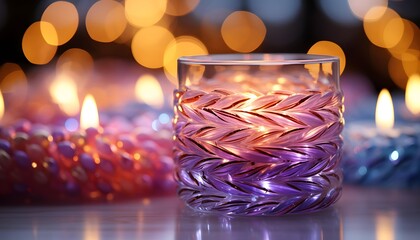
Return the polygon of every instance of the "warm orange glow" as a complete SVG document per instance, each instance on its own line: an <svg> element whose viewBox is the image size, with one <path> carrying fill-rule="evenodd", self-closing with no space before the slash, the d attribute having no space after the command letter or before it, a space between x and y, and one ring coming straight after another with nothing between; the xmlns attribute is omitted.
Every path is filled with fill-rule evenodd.
<svg viewBox="0 0 420 240"><path fill-rule="evenodd" d="M91 38L97 41L102 42L111 42L117 39L124 31L127 25L127 21L125 17L124 6L119 2L112 0L101 0L94 3L89 10L86 16L86 28L88 33Z"/></svg>
<svg viewBox="0 0 420 240"><path fill-rule="evenodd" d="M51 96L54 102L58 104L61 110L71 117L79 113L79 103L76 84L72 78L64 74L62 74L57 76L55 80L51 84L49 90Z"/></svg>
<svg viewBox="0 0 420 240"><path fill-rule="evenodd" d="M355 0L348 0L348 3L353 14L358 18L362 20L367 12L374 7L385 7L381 9L384 11L382 13L378 12L377 13L376 18L379 18L383 14L385 9L388 5L388 0L371 0L367 1Z"/></svg>
<svg viewBox="0 0 420 240"><path fill-rule="evenodd" d="M316 43L308 50L308 54L313 54L326 55L335 56L339 58L340 62L340 74L342 74L345 68L346 64L346 57L344 52L341 47L337 44L333 42L329 41L320 41ZM308 64L304 66L309 69L311 73L313 73L314 77L318 77L319 67L320 66L312 64ZM322 69L323 71L327 73L332 74L332 68L327 66L331 66L331 64L324 64L325 68L326 69Z"/></svg>
<svg viewBox="0 0 420 240"><path fill-rule="evenodd" d="M412 75L420 73L420 49L416 50L412 49L408 49L410 50L405 51L401 56L402 65L405 73L407 77Z"/></svg>
<svg viewBox="0 0 420 240"><path fill-rule="evenodd" d="M173 1L168 1L167 4L166 14L174 16L180 16L185 15L189 13L195 9L198 4L200 0L179 0L175 1L171 0Z"/></svg>
<svg viewBox="0 0 420 240"><path fill-rule="evenodd" d="M420 75L416 74L411 76L410 77L408 81L406 89L405 98L406 105L409 111L415 115L419 115L420 113L420 96L419 98L420 92Z"/></svg>
<svg viewBox="0 0 420 240"><path fill-rule="evenodd" d="M41 20L41 30L46 42L52 45L61 45L69 41L74 35L77 29L79 23L79 19L78 12L76 8L72 3L65 1L56 1L49 5L45 10L42 15ZM50 34L51 30L46 23L51 24L56 31L56 36Z"/></svg>
<svg viewBox="0 0 420 240"><path fill-rule="evenodd" d="M376 232L375 230L376 236L376 240L394 240L395 238L396 216L395 212L377 212L375 218L375 224Z"/></svg>
<svg viewBox="0 0 420 240"><path fill-rule="evenodd" d="M404 31L399 42L394 46L390 48L388 48L388 51L395 57L399 59L401 59L401 55L408 49L413 42L415 34L415 29L416 25L410 21L405 19L402 19L404 24Z"/></svg>
<svg viewBox="0 0 420 240"><path fill-rule="evenodd" d="M205 55L209 53L205 45L198 39L191 36L181 36L170 42L165 51L164 60L164 66L165 74L170 81L174 84L177 84L177 59L182 56L201 55Z"/></svg>
<svg viewBox="0 0 420 240"><path fill-rule="evenodd" d="M83 102L83 103L80 116L80 125L82 129L86 129L91 127L94 128L98 128L99 126L99 115L95 100L94 99L92 95L88 94L85 98Z"/></svg>
<svg viewBox="0 0 420 240"><path fill-rule="evenodd" d="M26 75L22 69L18 64L12 63L6 63L0 66L0 88L3 93L7 93L13 101L9 101L9 107L13 109L19 107L26 102L26 97L28 90L28 84Z"/></svg>
<svg viewBox="0 0 420 240"><path fill-rule="evenodd" d="M245 11L237 11L230 14L224 21L222 25L221 32L224 41L232 50L245 53L253 51L260 46L264 39L266 34L266 28L263 21L259 17L252 13Z"/></svg>
<svg viewBox="0 0 420 240"><path fill-rule="evenodd" d="M0 89L0 121L3 117L5 112L5 106L2 92L1 91Z"/></svg>
<svg viewBox="0 0 420 240"><path fill-rule="evenodd" d="M383 11L384 7L375 7L368 11L365 16L363 23L365 33L368 38L374 45L385 48L390 48L394 47L399 43L402 38L404 31L404 23L401 17L393 10L385 7L385 12L378 18L375 17L378 13Z"/></svg>
<svg viewBox="0 0 420 240"><path fill-rule="evenodd" d="M137 27L144 27L151 26L158 22L163 16L166 10L167 0L125 0L125 15L129 23Z"/></svg>
<svg viewBox="0 0 420 240"><path fill-rule="evenodd" d="M133 56L138 63L148 68L161 68L163 65L163 61L165 50L169 43L174 40L174 37L170 31L163 27L159 26L153 26L149 27L143 28L136 33L132 40L131 48Z"/></svg>
<svg viewBox="0 0 420 240"><path fill-rule="evenodd" d="M405 73L402 61L399 60L399 59L391 57L388 63L388 71L389 75L394 83L399 87L403 90L406 86L407 82L407 76Z"/></svg>
<svg viewBox="0 0 420 240"><path fill-rule="evenodd" d="M57 50L57 46L49 45L45 40L41 32L41 22L35 22L26 29L22 41L22 49L24 54L28 61L34 64L41 64L39 65L45 64L51 61L55 54Z"/></svg>
<svg viewBox="0 0 420 240"><path fill-rule="evenodd" d="M3 92L11 93L15 93L23 97L26 93L28 87L26 74L23 71L20 66L14 63L4 63L0 68L0 83L1 81L0 88L1 88Z"/></svg>
<svg viewBox="0 0 420 240"><path fill-rule="evenodd" d="M49 44L54 46L58 46L58 37L57 32L54 26L50 23L45 21L41 21L40 23L41 33L45 41Z"/></svg>
<svg viewBox="0 0 420 240"><path fill-rule="evenodd" d="M154 76L148 74L141 76L137 81L135 87L135 94L138 101L143 102L149 105L154 107L159 108L163 107L164 103L164 97L163 92L161 86L158 81Z"/></svg>
<svg viewBox="0 0 420 240"><path fill-rule="evenodd" d="M378 97L376 108L375 116L376 126L381 130L388 130L393 128L394 122L394 110L391 96L388 90L386 89L382 89Z"/></svg>
<svg viewBox="0 0 420 240"><path fill-rule="evenodd" d="M72 73L80 75L85 75L90 72L93 68L93 59L91 55L86 51L82 49L77 48L73 48L65 51L58 59L56 64L56 68L57 72L61 72Z"/></svg>

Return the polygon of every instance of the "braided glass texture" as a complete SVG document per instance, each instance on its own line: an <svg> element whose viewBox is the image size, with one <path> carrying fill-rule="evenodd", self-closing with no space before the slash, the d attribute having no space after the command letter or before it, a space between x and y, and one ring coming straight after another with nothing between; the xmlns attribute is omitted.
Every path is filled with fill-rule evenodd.
<svg viewBox="0 0 420 240"><path fill-rule="evenodd" d="M342 97L341 92L331 89L313 90L305 90L298 93L285 90L272 91L265 94L259 93L254 94L238 93L224 89L205 91L186 87L184 90L176 90L174 94L174 117L175 145L174 156L176 168L175 177L179 185L178 193L188 206L199 211L238 215L280 215L292 213L310 212L325 208L337 201L341 193L342 173L339 162L341 158L343 141L340 135L344 125Z"/></svg>

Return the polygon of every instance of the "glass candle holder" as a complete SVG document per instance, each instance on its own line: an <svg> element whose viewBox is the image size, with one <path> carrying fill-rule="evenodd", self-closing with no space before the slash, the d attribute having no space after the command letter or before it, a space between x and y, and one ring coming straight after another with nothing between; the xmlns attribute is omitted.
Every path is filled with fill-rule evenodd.
<svg viewBox="0 0 420 240"><path fill-rule="evenodd" d="M193 209L204 212L214 212L232 215L281 215L293 213L310 212L326 208L338 200L342 189L342 173L339 162L342 156L343 96L339 84L339 61L337 57L299 54L221 54L215 55L183 57L178 60L179 87L174 93L174 142L175 178L178 183L178 195Z"/></svg>

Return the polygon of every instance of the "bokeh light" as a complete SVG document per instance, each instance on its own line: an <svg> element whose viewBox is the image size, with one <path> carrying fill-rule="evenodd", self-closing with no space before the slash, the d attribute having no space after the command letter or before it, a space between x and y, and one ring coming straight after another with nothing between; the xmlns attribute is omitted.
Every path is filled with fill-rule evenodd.
<svg viewBox="0 0 420 240"><path fill-rule="evenodd" d="M413 42L415 34L415 30L419 31L418 30L417 26L416 26L411 22L405 19L403 19L404 27L404 31L402 35L400 40L395 46L388 48L388 51L395 57L401 59L403 53L408 50L408 49L411 45Z"/></svg>
<svg viewBox="0 0 420 240"><path fill-rule="evenodd" d="M412 75L420 73L420 51L418 50L411 49L402 54L402 55L401 59L404 71L407 77Z"/></svg>
<svg viewBox="0 0 420 240"><path fill-rule="evenodd" d="M58 46L58 37L57 32L55 28L51 23L43 21L41 21L40 24L41 29L41 33L45 41L46 42L51 45L56 46Z"/></svg>
<svg viewBox="0 0 420 240"><path fill-rule="evenodd" d="M174 16L182 16L187 14L191 12L196 8L200 1L201 0L177 0L175 1L171 0L167 2L166 14Z"/></svg>
<svg viewBox="0 0 420 240"><path fill-rule="evenodd" d="M156 78L153 75L147 74L142 76L137 80L135 87L135 91L136 99L140 102L142 102L149 105L153 107L159 108L163 107L164 103L164 97L162 89L160 84Z"/></svg>
<svg viewBox="0 0 420 240"><path fill-rule="evenodd" d="M342 74L345 68L346 64L346 57L344 52L341 47L337 44L333 42L329 41L320 41L316 43L308 50L308 54L313 54L326 55L335 56L339 58L340 62L340 74Z"/></svg>
<svg viewBox="0 0 420 240"><path fill-rule="evenodd" d="M5 106L2 91L1 93L1 88L0 90L0 121L3 117L5 112Z"/></svg>
<svg viewBox="0 0 420 240"><path fill-rule="evenodd" d="M420 75L418 74L414 74L410 76L407 84L405 97L406 105L409 111L415 115L419 115L420 113L420 99L418 95L419 95L420 91Z"/></svg>
<svg viewBox="0 0 420 240"><path fill-rule="evenodd" d="M253 51L260 46L264 39L266 34L266 28L263 22L259 17L252 13L244 11L236 11L229 15L225 20L222 25L221 31L223 39L225 42L232 50L245 53Z"/></svg>
<svg viewBox="0 0 420 240"><path fill-rule="evenodd" d="M115 43L126 44L124 45L130 46L132 42L132 40L134 36L138 31L139 30L138 28L128 24L125 29L122 33L118 38L114 40Z"/></svg>
<svg viewBox="0 0 420 240"><path fill-rule="evenodd" d="M353 14L358 18L362 20L363 20L365 16L368 11L375 7L384 7L379 9L382 11L375 12L378 14L374 17L379 18L383 14L388 6L388 0L348 0L348 3Z"/></svg>
<svg viewBox="0 0 420 240"><path fill-rule="evenodd" d="M391 57L389 61L388 62L388 73L392 80L399 88L403 89L406 87L407 81L407 75L404 70L403 62L400 60L396 58Z"/></svg>
<svg viewBox="0 0 420 240"><path fill-rule="evenodd" d="M40 65L45 64L51 61L55 54L57 50L57 46L51 45L46 42L41 32L41 22L35 22L27 28L23 36L22 43L22 49L24 54L28 61L34 64L38 64Z"/></svg>
<svg viewBox="0 0 420 240"><path fill-rule="evenodd" d="M170 42L174 40L174 37L170 31L163 27L159 26L152 26L150 27L142 28L133 36L131 47L132 53L136 61L140 64L148 68L159 68L163 67L163 59L166 47Z"/></svg>
<svg viewBox="0 0 420 240"><path fill-rule="evenodd" d="M77 86L74 80L68 75L63 73L59 73L49 87L49 91L53 101L59 105L60 109L64 112L69 116L74 116L79 113L79 101L77 91Z"/></svg>
<svg viewBox="0 0 420 240"><path fill-rule="evenodd" d="M18 107L25 102L28 89L28 84L27 77L25 73L19 65L14 63L6 63L0 66L0 89L5 96L6 94L10 96L12 100L10 103L11 107Z"/></svg>
<svg viewBox="0 0 420 240"><path fill-rule="evenodd" d="M182 56L203 55L209 54L205 45L198 39L194 37L190 36L181 36L176 38L168 44L168 46L165 51L164 58L164 70L167 77L173 84L177 84L177 59Z"/></svg>
<svg viewBox="0 0 420 240"><path fill-rule="evenodd" d="M128 22L134 26L139 27L145 27L153 25L159 21L163 16L166 10L167 0L125 0L125 14Z"/></svg>
<svg viewBox="0 0 420 240"><path fill-rule="evenodd" d="M53 45L61 45L69 41L74 35L77 29L79 23L79 19L78 12L76 8L72 3L65 1L56 1L48 6L43 13L41 19L41 30L46 42ZM44 23L49 23L53 25L56 31L57 38L56 40L53 34L51 38L50 30L51 31L47 24Z"/></svg>
<svg viewBox="0 0 420 240"><path fill-rule="evenodd" d="M124 31L127 25L127 21L125 17L124 6L119 2L112 0L100 0L95 3L89 10L86 16L86 28L88 33L91 38L97 41L102 42L111 42L118 38Z"/></svg>
<svg viewBox="0 0 420 240"><path fill-rule="evenodd" d="M93 68L93 59L91 55L86 51L82 49L76 48L72 48L65 51L57 60L56 66L57 72L64 72L67 74L74 74L79 76L90 72Z"/></svg>
<svg viewBox="0 0 420 240"><path fill-rule="evenodd" d="M404 23L401 17L393 10L388 8L382 7L375 7L368 11L365 16L363 23L365 33L369 40L375 45L384 48L391 48L397 45L402 38L404 31ZM377 18L378 12L384 12L381 17Z"/></svg>

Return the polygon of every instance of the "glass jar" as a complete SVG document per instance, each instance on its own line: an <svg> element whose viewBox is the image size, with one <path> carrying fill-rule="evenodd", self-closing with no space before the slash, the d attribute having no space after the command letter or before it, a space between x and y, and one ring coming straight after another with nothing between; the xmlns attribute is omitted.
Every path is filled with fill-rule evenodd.
<svg viewBox="0 0 420 240"><path fill-rule="evenodd" d="M343 102L343 95L339 85L339 61L336 57L316 55L296 54L218 54L212 55L183 57L178 60L179 87L174 93L174 139L175 143L174 158L176 167L175 178L179 185L178 193L187 205L198 211L238 215L282 215L292 213L310 212L325 208L337 201L342 189L342 173L339 162L342 156Z"/></svg>

